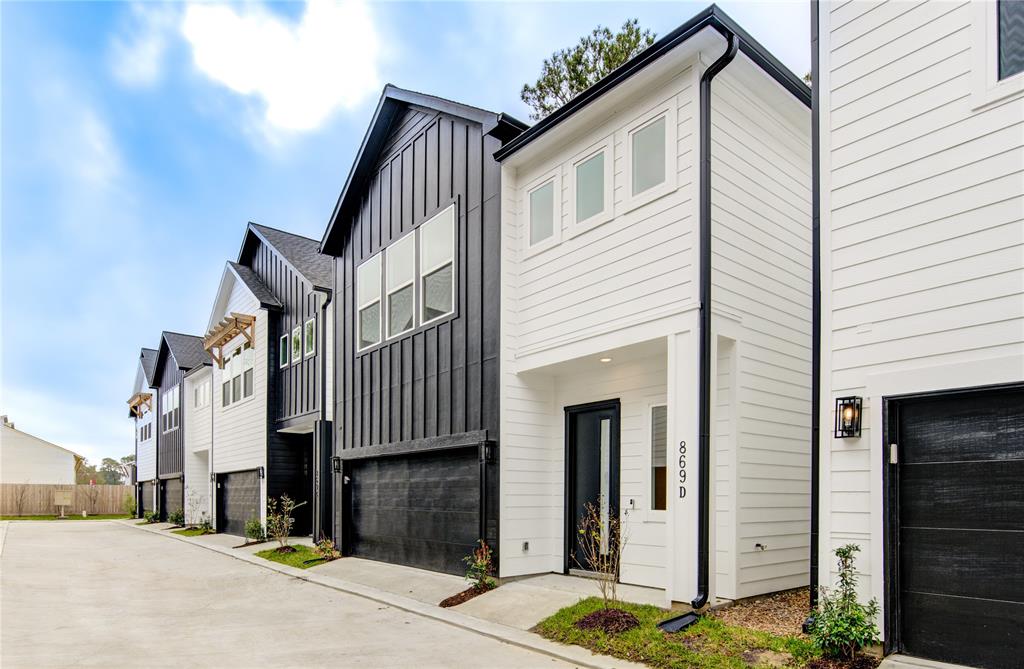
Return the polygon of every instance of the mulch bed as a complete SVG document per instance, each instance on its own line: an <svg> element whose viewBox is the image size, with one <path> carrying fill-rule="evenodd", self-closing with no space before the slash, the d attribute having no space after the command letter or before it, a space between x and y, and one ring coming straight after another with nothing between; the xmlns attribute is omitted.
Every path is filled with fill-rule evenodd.
<svg viewBox="0 0 1024 669"><path fill-rule="evenodd" d="M585 630L599 629L608 634L615 634L627 631L639 626L639 620L631 613L618 609L611 608L607 609L601 609L587 615L574 623L577 628Z"/></svg>
<svg viewBox="0 0 1024 669"><path fill-rule="evenodd" d="M440 602L439 606L445 608L453 607L463 603L475 597L487 592L492 588L475 585L463 591L449 597Z"/></svg>
<svg viewBox="0 0 1024 669"><path fill-rule="evenodd" d="M806 669L875 669L880 663L880 659L865 655L857 655L851 660L844 660L824 658L814 659L807 664Z"/></svg>
<svg viewBox="0 0 1024 669"><path fill-rule="evenodd" d="M297 549L292 546L281 546L274 549L276 553L284 554L297 552Z"/></svg>
<svg viewBox="0 0 1024 669"><path fill-rule="evenodd" d="M806 638L802 631L802 625L809 614L809 590L805 587L744 601L712 611L711 615L727 624L745 627L781 636L794 636ZM823 666L816 669L833 669Z"/></svg>

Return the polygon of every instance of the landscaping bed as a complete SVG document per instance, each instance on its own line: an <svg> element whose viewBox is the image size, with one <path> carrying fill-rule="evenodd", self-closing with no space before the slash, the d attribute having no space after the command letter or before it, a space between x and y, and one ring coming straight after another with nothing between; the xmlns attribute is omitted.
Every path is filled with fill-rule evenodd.
<svg viewBox="0 0 1024 669"><path fill-rule="evenodd" d="M172 529L172 533L183 536L190 537L201 536L214 533L213 530L195 527L193 528Z"/></svg>
<svg viewBox="0 0 1024 669"><path fill-rule="evenodd" d="M802 631L802 626L809 613L809 589L804 587L739 602L735 604L711 611L713 616L728 625L734 625L782 636L794 636L806 638Z"/></svg>
<svg viewBox="0 0 1024 669"><path fill-rule="evenodd" d="M292 550L281 552L280 548L273 548L255 553L256 556L275 562L296 568L305 569L328 562L332 560L325 558L313 548L305 545L294 545L286 547Z"/></svg>
<svg viewBox="0 0 1024 669"><path fill-rule="evenodd" d="M62 518L58 515L32 515L28 516L6 515L0 516L0 521L31 520L43 521L54 520L112 520L129 519L133 517L126 514L101 514L91 515L84 517L79 514L71 515L69 514Z"/></svg>
<svg viewBox="0 0 1024 669"><path fill-rule="evenodd" d="M485 593L493 589L494 586L488 587L482 587L477 584L469 588L447 598L438 603L440 607L447 608L456 606Z"/></svg>
<svg viewBox="0 0 1024 669"><path fill-rule="evenodd" d="M664 633L656 624L676 614L654 606L623 603L615 603L614 607L634 616L639 625L621 632L605 632L607 624L577 625L589 616L620 622L628 619L620 614L599 614L604 609L600 598L589 598L561 610L537 625L534 631L551 640L581 646L596 652L656 667L707 669L743 669L747 667L788 667L812 669L841 669L837 667L810 664L821 656L809 639L788 635L778 635L728 624L713 616L705 616L689 628L674 634Z"/></svg>

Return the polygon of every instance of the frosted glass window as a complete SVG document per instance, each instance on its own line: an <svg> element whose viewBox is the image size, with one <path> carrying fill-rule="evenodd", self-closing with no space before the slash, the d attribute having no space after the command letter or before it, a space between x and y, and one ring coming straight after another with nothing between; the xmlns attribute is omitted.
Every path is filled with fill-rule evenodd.
<svg viewBox="0 0 1024 669"><path fill-rule="evenodd" d="M605 155L603 151L577 164L575 168L576 212L576 222L584 221L602 212L604 208L604 171Z"/></svg>
<svg viewBox="0 0 1024 669"><path fill-rule="evenodd" d="M610 439L611 419L601 419L600 426L600 519L602 528L601 537L601 554L607 554L609 549L610 515L610 476L611 472L610 451Z"/></svg>
<svg viewBox="0 0 1024 669"><path fill-rule="evenodd" d="M454 232L455 214L454 207L450 207L420 227L420 268L422 299L421 323L425 323L452 313L454 309Z"/></svg>
<svg viewBox="0 0 1024 669"><path fill-rule="evenodd" d="M1024 71L1024 2L1016 1L999 0L998 5L998 52L999 69L998 76L1000 80L1019 74Z"/></svg>
<svg viewBox="0 0 1024 669"><path fill-rule="evenodd" d="M388 336L393 337L413 328L414 310L415 241L415 236L410 234L386 249L386 264L388 316Z"/></svg>
<svg viewBox="0 0 1024 669"><path fill-rule="evenodd" d="M533 245L552 237L554 233L554 181L544 184L529 193L529 244Z"/></svg>
<svg viewBox="0 0 1024 669"><path fill-rule="evenodd" d="M667 504L667 406L656 406L651 408L651 510L666 510Z"/></svg>
<svg viewBox="0 0 1024 669"><path fill-rule="evenodd" d="M357 268L357 276L358 321L359 327L358 339L360 349L368 347L379 343L381 336L381 254L376 254Z"/></svg>
<svg viewBox="0 0 1024 669"><path fill-rule="evenodd" d="M666 158L666 117L661 117L631 134L632 172L632 194L637 195L665 182L666 178L665 168Z"/></svg>

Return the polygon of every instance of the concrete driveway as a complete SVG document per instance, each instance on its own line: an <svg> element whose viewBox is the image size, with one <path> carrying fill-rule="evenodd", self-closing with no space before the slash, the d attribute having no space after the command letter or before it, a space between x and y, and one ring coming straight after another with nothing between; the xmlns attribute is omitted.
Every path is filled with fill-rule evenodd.
<svg viewBox="0 0 1024 669"><path fill-rule="evenodd" d="M7 669L19 667L94 666L256 667L260 666L463 667L559 668L572 666L559 660L437 621L280 574L215 552L113 522L95 521L9 522L0 558L0 665Z"/></svg>

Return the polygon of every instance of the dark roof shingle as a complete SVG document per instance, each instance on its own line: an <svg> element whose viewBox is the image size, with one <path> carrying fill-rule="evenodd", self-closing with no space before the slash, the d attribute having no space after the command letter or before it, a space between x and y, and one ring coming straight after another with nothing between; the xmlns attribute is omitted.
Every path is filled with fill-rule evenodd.
<svg viewBox="0 0 1024 669"><path fill-rule="evenodd" d="M158 350L147 348L141 348L140 359L147 385L152 385L154 382L154 375L158 354Z"/></svg>
<svg viewBox="0 0 1024 669"><path fill-rule="evenodd" d="M282 308L283 304L274 294L258 274L249 267L241 264L229 261L228 264L237 276L256 298L262 307Z"/></svg>
<svg viewBox="0 0 1024 669"><path fill-rule="evenodd" d="M250 222L250 226L290 263L294 268L317 288L332 289L333 277L332 269L333 265L331 257L318 252L319 242L302 236Z"/></svg>
<svg viewBox="0 0 1024 669"><path fill-rule="evenodd" d="M204 349L202 337L164 331L163 336L176 363L180 369L187 371L204 364L211 364L210 356Z"/></svg>

